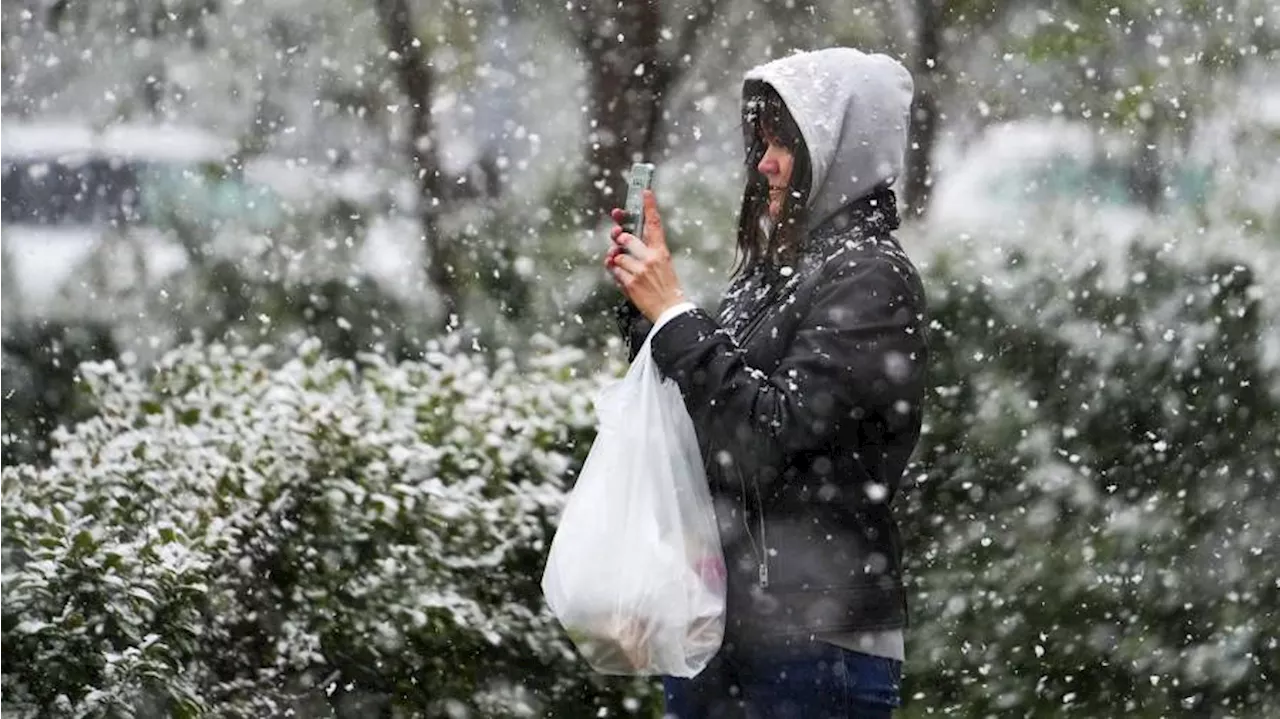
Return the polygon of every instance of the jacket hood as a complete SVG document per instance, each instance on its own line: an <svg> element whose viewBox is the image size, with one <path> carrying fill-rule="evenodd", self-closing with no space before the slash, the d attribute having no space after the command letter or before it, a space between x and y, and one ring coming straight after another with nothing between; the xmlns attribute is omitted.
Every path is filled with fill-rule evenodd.
<svg viewBox="0 0 1280 719"><path fill-rule="evenodd" d="M867 54L851 48L833 48L799 53L748 70L743 82L757 80L767 83L777 91L799 127L810 154L812 180L808 203L809 227L814 228L850 202L864 197L879 187L890 185L903 173L914 84L909 73L899 62L883 54Z"/></svg>

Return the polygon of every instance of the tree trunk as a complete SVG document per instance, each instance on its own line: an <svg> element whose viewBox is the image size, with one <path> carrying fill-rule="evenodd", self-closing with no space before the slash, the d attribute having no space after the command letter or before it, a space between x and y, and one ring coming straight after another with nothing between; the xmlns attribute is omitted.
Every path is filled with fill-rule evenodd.
<svg viewBox="0 0 1280 719"><path fill-rule="evenodd" d="M1136 197L1143 207L1152 212L1158 212L1164 206L1163 189L1164 182L1161 163L1160 141L1161 137L1161 114L1158 110L1150 117L1142 119L1139 134L1139 145L1133 166L1130 171L1130 181Z"/></svg>
<svg viewBox="0 0 1280 719"><path fill-rule="evenodd" d="M376 12L397 81L408 102L409 132L405 151L412 157L418 194L418 215L424 242L426 274L428 281L441 298L443 330L462 322L463 294L457 274L460 268L453 243L441 235L439 217L444 196L445 182L441 172L431 113L431 102L435 81L434 69L421 42L415 35L413 17L407 0L375 0Z"/></svg>
<svg viewBox="0 0 1280 719"><path fill-rule="evenodd" d="M674 40L672 49L666 50L663 37L663 21L660 0L639 0L617 3L604 0L579 0L573 11L573 29L587 62L590 120L587 139L588 183L584 206L601 214L623 203L626 172L635 159L655 160L665 147L661 133L667 96L685 71L696 46L706 39L700 36L722 5L724 0L711 0L699 4Z"/></svg>
<svg viewBox="0 0 1280 719"><path fill-rule="evenodd" d="M584 52L588 60L588 85L592 124L588 131L589 201L592 210L602 212L621 204L624 174L635 157L649 157L656 134L650 129L656 126L656 116L661 110L656 86L660 71L657 47L661 25L661 14L657 0L641 0L634 2L619 3L608 16L599 11L589 23L592 27L582 37Z"/></svg>
<svg viewBox="0 0 1280 719"><path fill-rule="evenodd" d="M1145 113L1140 109L1134 118L1138 123L1136 138L1138 142L1133 162L1130 167L1130 184L1135 198L1147 211L1156 212L1163 206L1163 177L1161 165L1161 144L1164 109L1163 102L1156 97L1156 88L1148 86L1145 90L1148 96L1149 112ZM1143 46L1154 30L1151 18L1141 14L1134 22L1134 33L1126 35L1131 55L1142 59L1147 48Z"/></svg>
<svg viewBox="0 0 1280 719"><path fill-rule="evenodd" d="M933 178L932 156L937 136L940 80L943 73L942 62L942 19L938 0L916 0L915 20L916 50L913 57L912 68L916 90L911 112L912 116L907 155L907 174L904 199L910 213L918 217L924 215L928 208Z"/></svg>

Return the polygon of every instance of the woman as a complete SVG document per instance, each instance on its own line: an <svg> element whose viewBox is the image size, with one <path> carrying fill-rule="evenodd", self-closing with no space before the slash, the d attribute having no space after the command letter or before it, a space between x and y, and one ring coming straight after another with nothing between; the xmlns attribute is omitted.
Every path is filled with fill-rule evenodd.
<svg viewBox="0 0 1280 719"><path fill-rule="evenodd" d="M713 663L693 680L665 679L668 716L690 719L730 716L769 717L888 717L898 704L906 612L899 535L890 507L920 432L926 358L924 293L917 271L890 233L898 224L891 184L902 172L913 87L908 71L889 57L835 48L779 59L748 72L743 86L748 175L737 232L741 263L715 317L684 300L652 193L645 193L644 243L622 229L625 214L617 209L606 265L628 299L620 315L631 349L638 349L653 326L651 353L664 374L678 382L703 447L730 574L725 643Z"/></svg>

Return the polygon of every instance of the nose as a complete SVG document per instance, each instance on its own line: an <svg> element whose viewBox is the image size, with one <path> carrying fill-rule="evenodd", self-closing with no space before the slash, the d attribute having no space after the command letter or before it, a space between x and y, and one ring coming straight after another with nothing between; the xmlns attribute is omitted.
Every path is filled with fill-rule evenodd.
<svg viewBox="0 0 1280 719"><path fill-rule="evenodd" d="M777 175L780 170L779 162L775 153L775 146L771 143L756 167L759 172L767 177L771 177Z"/></svg>

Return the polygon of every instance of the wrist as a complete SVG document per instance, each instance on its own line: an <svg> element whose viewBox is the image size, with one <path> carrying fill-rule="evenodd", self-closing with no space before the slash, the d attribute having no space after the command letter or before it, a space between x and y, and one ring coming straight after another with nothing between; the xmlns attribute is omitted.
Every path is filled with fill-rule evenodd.
<svg viewBox="0 0 1280 719"><path fill-rule="evenodd" d="M686 300L683 300L672 304L658 314L652 319L654 332L660 329L667 323L679 316L697 308L695 304Z"/></svg>
<svg viewBox="0 0 1280 719"><path fill-rule="evenodd" d="M651 322L657 322L663 315L668 313L678 303L666 303L655 308L655 310L651 312L648 318Z"/></svg>
<svg viewBox="0 0 1280 719"><path fill-rule="evenodd" d="M675 295L667 298L661 303L656 306L652 314L648 319L655 322L666 313L679 306L689 302L682 291L678 291Z"/></svg>
<svg viewBox="0 0 1280 719"><path fill-rule="evenodd" d="M678 302L668 302L655 306L653 309L645 313L647 319L651 322L657 322L661 317L679 304Z"/></svg>

